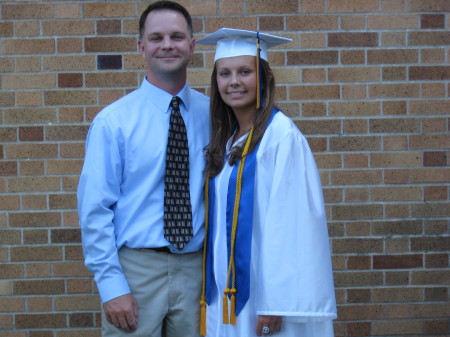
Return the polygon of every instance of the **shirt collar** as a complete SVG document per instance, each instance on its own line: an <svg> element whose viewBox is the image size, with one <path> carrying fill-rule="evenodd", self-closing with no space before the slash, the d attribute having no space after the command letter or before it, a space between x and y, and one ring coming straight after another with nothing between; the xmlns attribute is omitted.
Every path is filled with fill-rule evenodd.
<svg viewBox="0 0 450 337"><path fill-rule="evenodd" d="M145 95L151 97L154 104L163 111L169 112L170 110L169 108L171 100L173 96L169 93L157 87L149 82L146 77L145 77L141 85L141 89L145 91ZM185 86L181 89L177 95L182 101L182 106L184 105L186 111L189 111L190 103L190 92L188 83L186 82ZM154 99L156 96L158 99Z"/></svg>

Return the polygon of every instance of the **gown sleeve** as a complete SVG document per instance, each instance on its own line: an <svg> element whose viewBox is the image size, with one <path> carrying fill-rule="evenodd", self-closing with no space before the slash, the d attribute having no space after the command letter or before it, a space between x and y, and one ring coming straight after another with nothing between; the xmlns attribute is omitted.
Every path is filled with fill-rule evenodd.
<svg viewBox="0 0 450 337"><path fill-rule="evenodd" d="M273 133L265 144L261 144L256 175L256 196L258 200L254 227L257 261L256 265L257 287L256 309L258 315L279 315L295 322L330 320L336 318L336 307L327 224L320 177L314 158L305 138L292 123L289 130L272 138Z"/></svg>

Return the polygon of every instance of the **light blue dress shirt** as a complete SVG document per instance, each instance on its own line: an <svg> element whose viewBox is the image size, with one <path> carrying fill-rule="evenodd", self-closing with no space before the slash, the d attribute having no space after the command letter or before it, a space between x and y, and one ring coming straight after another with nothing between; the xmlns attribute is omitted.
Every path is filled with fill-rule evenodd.
<svg viewBox="0 0 450 337"><path fill-rule="evenodd" d="M190 166L190 188L194 236L182 251L178 251L164 238L163 221L165 160L170 114L169 106L172 95L152 85L145 79L140 88L108 106L97 115L90 127L87 138L85 160L78 188L78 210L82 235L82 243L86 266L94 273L101 298L103 303L117 297L131 292L118 259L118 250L123 246L134 248L146 248L168 246L175 253L185 253L197 251L203 246L204 222L203 186L204 182L203 170L205 165L204 150L209 141L209 98L186 85L177 95L183 100L180 109L186 125L188 135Z"/></svg>

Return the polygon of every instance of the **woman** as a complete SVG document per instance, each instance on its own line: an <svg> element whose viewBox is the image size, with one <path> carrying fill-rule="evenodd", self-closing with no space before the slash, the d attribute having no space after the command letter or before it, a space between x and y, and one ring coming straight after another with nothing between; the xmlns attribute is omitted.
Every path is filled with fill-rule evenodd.
<svg viewBox="0 0 450 337"><path fill-rule="evenodd" d="M207 312L201 331L202 335L217 337L273 335L291 337L330 337L334 335L332 321L336 316L336 309L326 220L319 174L306 140L291 120L274 106L275 81L267 61L267 48L291 40L271 35L248 31L224 28L196 42L216 45L215 64L211 82L211 140L207 150L207 180L205 186L205 197L207 205L205 247L204 289L201 303L203 315Z"/></svg>

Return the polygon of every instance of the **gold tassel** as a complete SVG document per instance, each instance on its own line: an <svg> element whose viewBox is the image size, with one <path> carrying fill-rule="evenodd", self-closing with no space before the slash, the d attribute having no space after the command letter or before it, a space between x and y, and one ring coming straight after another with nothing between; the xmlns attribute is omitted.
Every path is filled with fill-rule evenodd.
<svg viewBox="0 0 450 337"><path fill-rule="evenodd" d="M206 336L206 302L204 298L203 296L200 302L201 307L200 318L200 335L202 336Z"/></svg>
<svg viewBox="0 0 450 337"><path fill-rule="evenodd" d="M259 56L259 51L260 47L259 43L259 39L257 37L256 42L256 109L258 109L261 107L260 96L260 80L259 61L260 63Z"/></svg>
<svg viewBox="0 0 450 337"><path fill-rule="evenodd" d="M236 302L235 297L236 289L234 288L232 288L230 292L231 292L230 318L230 324L235 325L236 325Z"/></svg>
<svg viewBox="0 0 450 337"><path fill-rule="evenodd" d="M228 287L227 289L225 289L223 297L223 324L229 324L228 307L228 297L227 295L229 291L230 291Z"/></svg>

